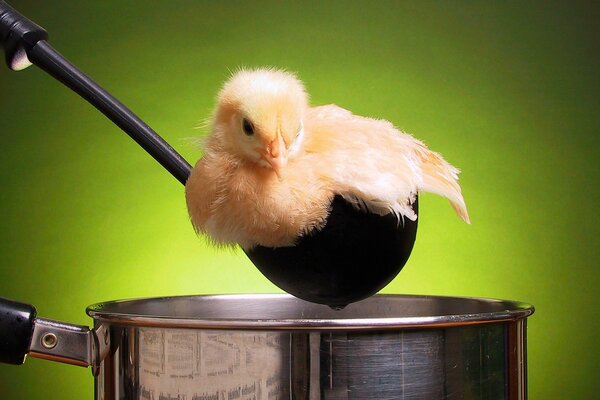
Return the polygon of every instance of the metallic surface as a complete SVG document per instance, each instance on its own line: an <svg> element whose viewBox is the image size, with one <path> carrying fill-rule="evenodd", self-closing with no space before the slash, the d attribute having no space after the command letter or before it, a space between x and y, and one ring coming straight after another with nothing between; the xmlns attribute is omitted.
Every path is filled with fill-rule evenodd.
<svg viewBox="0 0 600 400"><path fill-rule="evenodd" d="M110 349L110 327L105 324L97 323L96 328L92 331L86 326L75 325L42 318L35 318L32 339L28 354L28 356L85 367L91 366L93 375L98 375L100 361L105 359Z"/></svg>
<svg viewBox="0 0 600 400"><path fill-rule="evenodd" d="M36 318L34 325L33 335L29 352L29 356L81 366L88 366L92 364L93 352L96 347L93 342L94 338L88 327L69 324L41 318Z"/></svg>
<svg viewBox="0 0 600 400"><path fill-rule="evenodd" d="M104 400L121 399L191 400L252 399L308 399L312 400L363 399L526 399L526 319L533 311L533 307L521 303L492 300L420 296L377 296L338 311L285 296L218 296L153 299L106 303L88 308L98 327L109 327L110 340L97 371L96 398Z"/></svg>
<svg viewBox="0 0 600 400"><path fill-rule="evenodd" d="M487 323L512 320L527 317L533 313L533 307L528 304L512 301L486 299L407 295L378 295L350 305L341 310L334 310L329 307L304 301L289 295L273 295L188 296L117 301L102 303L87 307L88 315L99 321L130 325L181 328L265 329L320 330L352 329L361 330L445 326Z"/></svg>

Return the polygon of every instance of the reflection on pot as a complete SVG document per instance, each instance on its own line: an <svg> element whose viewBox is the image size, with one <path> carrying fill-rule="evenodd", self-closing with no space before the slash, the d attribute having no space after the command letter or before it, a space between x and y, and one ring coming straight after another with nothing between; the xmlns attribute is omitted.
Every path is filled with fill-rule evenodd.
<svg viewBox="0 0 600 400"><path fill-rule="evenodd" d="M220 400L225 399L273 399L289 397L288 388L279 384L282 374L288 375L282 355L289 349L289 336L281 333L259 332L203 331L172 329L163 329L141 328L138 332L139 359L138 372L138 398L147 400L164 399Z"/></svg>
<svg viewBox="0 0 600 400"><path fill-rule="evenodd" d="M286 399L321 400L472 399L526 399L525 323L523 319L509 322L421 329L369 331L256 331L138 327L114 328L112 338L112 350L101 366L96 389L96 399L182 400L279 400Z"/></svg>

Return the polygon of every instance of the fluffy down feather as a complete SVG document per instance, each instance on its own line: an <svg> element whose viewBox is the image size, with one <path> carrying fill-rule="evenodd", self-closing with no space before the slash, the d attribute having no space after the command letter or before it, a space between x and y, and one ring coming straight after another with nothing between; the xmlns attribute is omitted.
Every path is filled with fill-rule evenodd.
<svg viewBox="0 0 600 400"><path fill-rule="evenodd" d="M389 122L354 115L350 112L334 105L309 107L303 84L292 74L278 69L239 70L225 84L219 94L212 121L211 134L205 143L204 154L193 169L186 186L186 200L192 223L198 232L207 234L217 244L238 244L247 249L259 245L271 247L291 246L304 233L323 226L327 218L331 201L337 193L361 210L382 215L390 213L413 220L417 217L409 206L420 191L431 192L448 198L458 215L468 224L469 218L458 181L458 170L415 138L394 128Z"/></svg>

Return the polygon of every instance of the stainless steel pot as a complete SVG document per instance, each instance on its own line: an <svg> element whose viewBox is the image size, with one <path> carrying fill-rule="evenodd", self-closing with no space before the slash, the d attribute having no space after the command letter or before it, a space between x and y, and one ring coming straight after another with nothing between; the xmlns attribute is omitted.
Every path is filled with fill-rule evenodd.
<svg viewBox="0 0 600 400"><path fill-rule="evenodd" d="M94 320L94 329L34 317L33 307L4 300L0 301L0 361L20 363L26 355L90 367L95 377L95 399L125 399L186 400L329 399L526 399L526 318L534 312L532 305L511 301L468 298L394 295L375 296L338 311L286 295L224 295L157 298L107 302L88 307L87 312Z"/></svg>

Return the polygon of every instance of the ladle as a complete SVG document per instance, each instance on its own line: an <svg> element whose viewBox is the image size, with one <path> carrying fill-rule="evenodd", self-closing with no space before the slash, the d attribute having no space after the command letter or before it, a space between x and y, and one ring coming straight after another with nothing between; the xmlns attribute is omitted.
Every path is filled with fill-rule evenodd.
<svg viewBox="0 0 600 400"><path fill-rule="evenodd" d="M332 202L330 215L324 228L300 238L294 247L269 248L259 246L245 252L258 269L274 284L298 298L339 308L372 295L384 287L399 273L411 253L416 236L417 222L406 219L399 221L392 215L380 216L358 211L338 196ZM166 142L141 119L52 48L47 41L48 35L44 29L20 14L5 2L0 0L0 42L4 48L7 65L14 70L20 70L35 64L85 99L123 130L184 185L192 167ZM417 212L417 201L412 206Z"/></svg>

